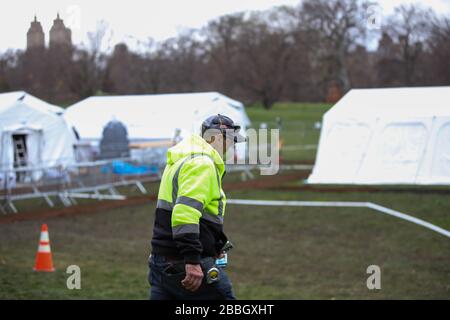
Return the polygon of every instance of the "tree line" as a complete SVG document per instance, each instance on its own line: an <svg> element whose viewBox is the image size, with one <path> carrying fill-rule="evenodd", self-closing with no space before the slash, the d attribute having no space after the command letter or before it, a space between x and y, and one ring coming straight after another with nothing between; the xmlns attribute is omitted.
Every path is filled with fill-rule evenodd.
<svg viewBox="0 0 450 320"><path fill-rule="evenodd" d="M401 5L389 16L377 15L373 3L357 0L304 0L297 6L283 6L264 11L235 13L214 19L201 29L185 30L176 37L159 42L149 39L141 50L132 50L122 43L116 45L110 54L100 51L108 27L104 23L88 35L88 45L83 47L55 47L47 49L21 50L9 50L0 55L0 91L25 90L52 103L70 103L95 94L149 94L183 92L218 91L250 104L259 103L268 109L277 101L333 101L352 88L450 85L450 16L440 15L428 8L417 5Z"/></svg>

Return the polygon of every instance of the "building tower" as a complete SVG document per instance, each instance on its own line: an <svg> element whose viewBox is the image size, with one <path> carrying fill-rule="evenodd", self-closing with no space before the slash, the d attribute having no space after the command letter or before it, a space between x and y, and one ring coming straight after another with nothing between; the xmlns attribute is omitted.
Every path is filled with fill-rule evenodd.
<svg viewBox="0 0 450 320"><path fill-rule="evenodd" d="M61 46L71 47L72 46L71 37L71 30L65 26L63 21L60 17L58 12L57 17L53 22L53 25L50 30L50 38L49 47L51 48Z"/></svg>
<svg viewBox="0 0 450 320"><path fill-rule="evenodd" d="M45 35L41 24L38 20L37 22L37 17L35 16L33 21L32 21L29 29L27 33L27 50L38 48L45 48Z"/></svg>

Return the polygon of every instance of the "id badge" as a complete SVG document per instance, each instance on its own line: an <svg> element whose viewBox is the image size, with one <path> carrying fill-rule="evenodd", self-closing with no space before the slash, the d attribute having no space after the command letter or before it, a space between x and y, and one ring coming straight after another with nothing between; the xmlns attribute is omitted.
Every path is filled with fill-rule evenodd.
<svg viewBox="0 0 450 320"><path fill-rule="evenodd" d="M227 254L225 253L223 258L218 259L217 258L215 262L216 266L223 268L226 267L228 262L227 261Z"/></svg>

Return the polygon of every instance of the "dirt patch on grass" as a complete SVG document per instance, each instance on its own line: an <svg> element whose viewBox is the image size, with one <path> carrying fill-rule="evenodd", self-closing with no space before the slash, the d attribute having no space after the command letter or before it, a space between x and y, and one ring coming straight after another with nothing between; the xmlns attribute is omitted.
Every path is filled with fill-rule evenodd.
<svg viewBox="0 0 450 320"><path fill-rule="evenodd" d="M292 174L286 175L262 176L261 178L233 183L224 183L224 191L230 190L230 191L251 189L253 188L258 189L278 187L288 182L307 178L311 172L308 171L300 171Z"/></svg>
<svg viewBox="0 0 450 320"><path fill-rule="evenodd" d="M300 186L280 186L276 187L276 190L283 191L289 191L293 192L298 191L319 192L338 193L385 193L385 192L401 194L403 193L422 194L450 195L450 189L424 189L403 187L393 188L367 187L348 187L344 186L334 187L320 187L309 185L304 185Z"/></svg>
<svg viewBox="0 0 450 320"><path fill-rule="evenodd" d="M123 207L139 205L146 203L152 200L156 200L156 196L145 196L130 197L124 200L104 201L93 202L88 204L76 205L69 207L57 209L47 209L6 215L0 217L0 224L5 224L22 221L35 220L42 220L50 218L86 214L90 214L105 211L112 209Z"/></svg>
<svg viewBox="0 0 450 320"><path fill-rule="evenodd" d="M20 212L16 214L11 214L0 216L0 224L7 224L21 221L36 220L44 220L49 218L69 216L85 214L90 214L118 208L139 205L148 203L157 199L157 195L131 196L124 200L111 200L95 201L85 204L75 205L70 207L55 209L44 209L27 212ZM224 190L237 190L256 189L271 188L285 184L287 182L308 177L309 172L305 172L301 171L294 174L264 177L252 180L233 183L224 183Z"/></svg>

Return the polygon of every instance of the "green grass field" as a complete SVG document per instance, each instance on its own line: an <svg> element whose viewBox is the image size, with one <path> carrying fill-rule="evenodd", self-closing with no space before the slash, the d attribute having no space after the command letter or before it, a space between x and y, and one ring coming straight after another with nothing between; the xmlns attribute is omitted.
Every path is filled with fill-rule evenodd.
<svg viewBox="0 0 450 320"><path fill-rule="evenodd" d="M300 146L317 145L320 133L320 129L315 129L315 123L321 120L322 115L332 106L329 104L309 104L305 103L301 104L295 103L279 103L269 110L264 109L259 106L251 106L246 109L249 116L252 122L252 127L259 128L262 123L266 123L269 128L276 128L276 116L281 117L282 125L280 132L280 136L283 141L283 146ZM293 150L283 150L282 157L285 160L306 163L312 163L315 159L316 149L302 150L295 149Z"/></svg>
<svg viewBox="0 0 450 320"><path fill-rule="evenodd" d="M244 299L450 299L450 239L414 224L364 208L313 208L240 206L228 204L224 228L235 246L229 257L228 271L238 298ZM147 204L110 210L99 213L47 219L43 221L29 221L0 225L0 299L147 299L149 287L146 277L155 202L149 199ZM399 193L397 187L386 188L379 192L341 192L285 191L275 186L271 189L226 190L228 198L276 200L370 201L426 220L446 229L450 230L450 197L442 192L450 191L447 187L427 188L428 193L420 193L418 187ZM277 114L284 120L282 135L286 145L305 144L316 144L319 132L313 125L330 106L325 105L303 104L277 104L273 110L267 111L259 107L248 108L249 115L256 127L262 122L272 124ZM44 222L48 224L56 272L48 274L32 272L39 237L40 225ZM66 267L74 264L81 267L81 290L68 290L66 286ZM381 290L368 290L366 286L366 268L374 264L381 267ZM296 162L313 161L315 150L308 150L301 153L291 152L288 158ZM301 141L297 136L301 131L295 124L305 122L310 124ZM284 184L290 187L301 187L301 180ZM225 182L236 181L237 175L226 175ZM45 203L34 203L41 208Z"/></svg>

